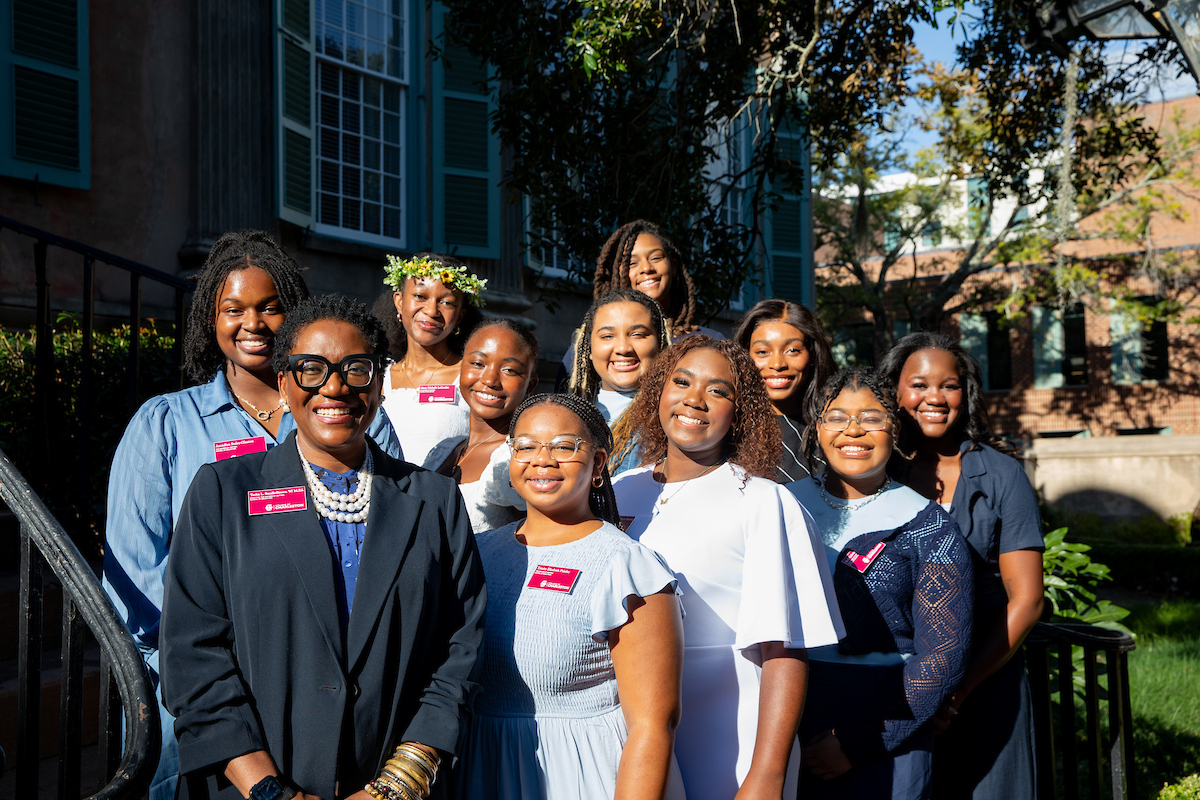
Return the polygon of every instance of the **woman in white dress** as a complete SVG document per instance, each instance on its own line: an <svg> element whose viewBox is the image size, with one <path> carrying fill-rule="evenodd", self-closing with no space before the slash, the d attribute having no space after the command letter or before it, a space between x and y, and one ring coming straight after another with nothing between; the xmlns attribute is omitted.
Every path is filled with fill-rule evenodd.
<svg viewBox="0 0 1200 800"><path fill-rule="evenodd" d="M482 294L486 281L469 272L463 263L446 255L421 253L406 261L389 255L385 281L394 291L380 298L372 309L388 332L389 348L394 362L389 366L383 405L395 428L406 460L419 465L424 462L431 449L446 438L467 435L469 408L458 389L459 368L465 341L481 318Z"/></svg>
<svg viewBox="0 0 1200 800"><path fill-rule="evenodd" d="M594 406L577 396L555 394L530 398L512 416L509 477L528 507L528 519L476 536L488 586L488 613L479 669L482 694L476 703L459 772L458 797L467 800L640 800L683 799L682 784L672 758L673 733L679 720L682 626L676 578L655 553L621 533L606 462L612 436Z"/></svg>
<svg viewBox="0 0 1200 800"><path fill-rule="evenodd" d="M843 631L827 567L809 516L786 490L772 480L780 450L779 433L762 380L747 353L735 343L697 335L681 339L659 355L630 411L648 466L626 472L613 484L627 533L660 553L678 576L685 598L684 721L677 735L675 750L689 798L794 797L799 761L794 745L806 689L806 648L835 644Z"/></svg>
<svg viewBox="0 0 1200 800"><path fill-rule="evenodd" d="M538 342L528 327L506 318L494 318L480 324L467 341L461 365L459 389L470 409L469 435L445 439L430 451L423 466L454 478L465 501L473 530L478 533L500 527L524 517L525 501L513 489L508 477L509 457L508 448L503 446L513 413L537 383Z"/></svg>
<svg viewBox="0 0 1200 800"><path fill-rule="evenodd" d="M668 345L667 324L657 303L643 293L630 288L611 292L596 300L586 314L581 328L569 385L570 392L595 403L613 431L614 447L610 461L610 471L614 477L637 464L636 435L625 412L636 395L642 379L659 352Z"/></svg>

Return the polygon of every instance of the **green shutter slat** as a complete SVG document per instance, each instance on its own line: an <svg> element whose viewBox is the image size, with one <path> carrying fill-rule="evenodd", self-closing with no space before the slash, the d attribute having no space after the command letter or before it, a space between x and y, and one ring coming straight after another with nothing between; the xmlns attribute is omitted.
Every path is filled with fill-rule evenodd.
<svg viewBox="0 0 1200 800"><path fill-rule="evenodd" d="M283 85L283 111L284 115L297 122L306 126L310 124L311 106L310 55L305 49L285 40L283 54L284 68Z"/></svg>
<svg viewBox="0 0 1200 800"><path fill-rule="evenodd" d="M307 214L311 213L311 141L305 136L290 129L284 129L284 162L285 170L284 205L297 211Z"/></svg>
<svg viewBox="0 0 1200 800"><path fill-rule="evenodd" d="M798 303L802 301L804 280L803 265L803 260L798 257L782 256L776 255L773 259L772 288L774 297Z"/></svg>
<svg viewBox="0 0 1200 800"><path fill-rule="evenodd" d="M14 66L14 156L19 159L74 170L79 170L79 88L78 81L19 66Z"/></svg>
<svg viewBox="0 0 1200 800"><path fill-rule="evenodd" d="M444 114L445 134L445 165L450 168L488 171L488 110L486 102L470 101L446 97Z"/></svg>
<svg viewBox="0 0 1200 800"><path fill-rule="evenodd" d="M12 12L13 26L12 51L38 60L70 67L77 67L78 0L14 0Z"/></svg>
<svg viewBox="0 0 1200 800"><path fill-rule="evenodd" d="M453 245L486 247L488 243L489 222L488 183L487 179L452 175L444 175L445 210L444 215L445 236L448 242Z"/></svg>
<svg viewBox="0 0 1200 800"><path fill-rule="evenodd" d="M282 9L282 18L283 26L297 35L307 40L310 36L309 5L308 0L283 0Z"/></svg>
<svg viewBox="0 0 1200 800"><path fill-rule="evenodd" d="M444 87L448 91L476 94L486 94L487 69L484 63L474 58L462 46L449 41L443 51Z"/></svg>
<svg viewBox="0 0 1200 800"><path fill-rule="evenodd" d="M795 252L801 250L801 230L800 225L801 203L797 200L784 199L780 201L772 217L773 249Z"/></svg>

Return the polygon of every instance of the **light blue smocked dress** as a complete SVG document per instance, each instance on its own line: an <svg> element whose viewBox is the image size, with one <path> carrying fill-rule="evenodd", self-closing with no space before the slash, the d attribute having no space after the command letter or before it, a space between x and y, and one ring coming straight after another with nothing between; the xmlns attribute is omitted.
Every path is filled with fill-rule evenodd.
<svg viewBox="0 0 1200 800"><path fill-rule="evenodd" d="M476 539L487 580L488 604L481 673L483 692L476 703L457 783L459 798L521 798L525 800L583 800L612 798L623 745L628 735L607 640L609 632L629 622L626 599L633 595L645 597L669 588L678 594L676 577L656 554L609 523L575 542L545 547L525 546L515 536L520 521L479 535ZM539 566L552 568L559 590L529 587ZM682 780L672 758L669 799L684 798ZM568 593L560 588L572 580L570 570L578 570Z"/></svg>

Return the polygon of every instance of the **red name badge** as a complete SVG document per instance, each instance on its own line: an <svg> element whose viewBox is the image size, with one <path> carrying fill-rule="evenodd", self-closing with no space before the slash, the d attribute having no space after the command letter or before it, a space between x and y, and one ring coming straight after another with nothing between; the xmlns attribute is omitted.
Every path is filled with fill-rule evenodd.
<svg viewBox="0 0 1200 800"><path fill-rule="evenodd" d="M864 573L874 561L885 546L884 542L880 542L865 555L861 555L849 549L843 557L843 559L861 573Z"/></svg>
<svg viewBox="0 0 1200 800"><path fill-rule="evenodd" d="M527 586L528 588L541 589L566 593L570 593L580 573L579 569L573 569L541 565L537 565Z"/></svg>
<svg viewBox="0 0 1200 800"><path fill-rule="evenodd" d="M219 461L248 454L266 452L265 436L260 436L213 443L215 460Z"/></svg>
<svg viewBox="0 0 1200 800"><path fill-rule="evenodd" d="M428 384L422 385L418 388L418 403L454 403L456 398L456 387L452 384Z"/></svg>
<svg viewBox="0 0 1200 800"><path fill-rule="evenodd" d="M637 518L634 516L622 516L619 517L619 526L622 531L628 531L630 527Z"/></svg>
<svg viewBox="0 0 1200 800"><path fill-rule="evenodd" d="M249 515L261 515L305 510L307 506L307 496L306 487L302 486L248 491L248 507Z"/></svg>

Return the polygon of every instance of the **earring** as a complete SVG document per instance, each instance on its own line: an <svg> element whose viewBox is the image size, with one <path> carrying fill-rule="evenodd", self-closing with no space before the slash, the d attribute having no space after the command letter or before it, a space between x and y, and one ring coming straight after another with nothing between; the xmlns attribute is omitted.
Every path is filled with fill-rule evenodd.
<svg viewBox="0 0 1200 800"><path fill-rule="evenodd" d="M459 335L461 332L461 325L457 326L456 325L455 331L454 329L453 335Z"/></svg>
<svg viewBox="0 0 1200 800"><path fill-rule="evenodd" d="M603 484L604 480L602 475L592 478L591 485L595 488L600 488Z"/></svg>
<svg viewBox="0 0 1200 800"><path fill-rule="evenodd" d="M290 406L285 399L281 397L280 404L280 408L285 412L290 413Z"/></svg>

